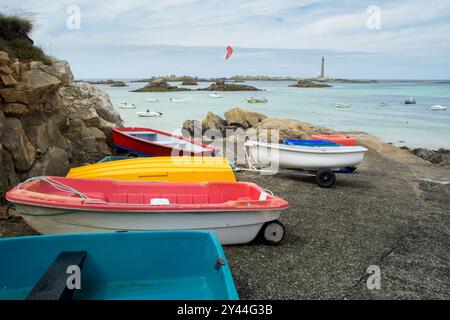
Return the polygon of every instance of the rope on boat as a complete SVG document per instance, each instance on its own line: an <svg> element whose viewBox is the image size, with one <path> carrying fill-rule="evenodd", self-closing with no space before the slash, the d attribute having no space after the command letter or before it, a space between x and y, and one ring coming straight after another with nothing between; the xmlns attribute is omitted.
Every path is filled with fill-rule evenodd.
<svg viewBox="0 0 450 320"><path fill-rule="evenodd" d="M56 189L56 190L64 192L78 195L81 198L89 198L88 196L82 193L74 188L67 185L63 183L47 177L31 177L18 185L16 189L20 190L21 186L29 182L34 181L43 181L47 183Z"/></svg>

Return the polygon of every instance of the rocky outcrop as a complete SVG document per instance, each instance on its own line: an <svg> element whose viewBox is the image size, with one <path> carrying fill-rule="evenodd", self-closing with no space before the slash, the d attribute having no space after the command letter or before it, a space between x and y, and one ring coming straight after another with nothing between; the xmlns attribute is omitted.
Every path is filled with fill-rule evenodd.
<svg viewBox="0 0 450 320"><path fill-rule="evenodd" d="M313 81L305 79L301 80L299 80L296 84L290 85L290 87L309 88L322 88L331 87L333 86L323 83L317 83Z"/></svg>
<svg viewBox="0 0 450 320"><path fill-rule="evenodd" d="M198 85L197 81L194 79L185 79L182 83L182 85L189 86L193 86Z"/></svg>
<svg viewBox="0 0 450 320"><path fill-rule="evenodd" d="M282 119L268 118L256 124L253 128L258 132L262 130L266 130L270 133L271 130L277 130L279 137L280 141L283 139L310 139L312 134L318 133L331 132L331 130L327 128L316 126L311 125L307 123L292 119Z"/></svg>
<svg viewBox="0 0 450 320"><path fill-rule="evenodd" d="M259 134L266 134L269 139L271 139L271 131L276 130L280 141L285 138L302 139L309 139L313 133L333 132L330 129L311 125L307 123L291 119L284 119L268 118L266 115L256 112L238 108L234 108L225 112L225 120L209 111L206 118L202 121L192 120L186 120L183 124L183 129L192 136L200 135L200 132L203 136L208 129L210 133L220 132L224 138L226 133L230 133L229 128L233 132L237 129L238 134L246 133L250 135ZM231 137L232 141L237 141L236 137Z"/></svg>
<svg viewBox="0 0 450 320"><path fill-rule="evenodd" d="M240 127L246 129L247 129L256 125L260 122L267 118L267 116L263 114L256 112L251 111L238 108L233 108L224 113L227 125L230 126Z"/></svg>
<svg viewBox="0 0 450 320"><path fill-rule="evenodd" d="M97 88L87 83L73 83L73 76L67 61L55 60L50 66L39 62L23 62L11 58L4 52L0 52L0 192L4 192L17 183L31 176L42 175L65 175L70 166L94 162L111 153L111 128L123 125L120 117L113 107L108 96Z"/></svg>
<svg viewBox="0 0 450 320"><path fill-rule="evenodd" d="M190 89L186 88L180 88L176 86L173 86L166 82L161 78L159 78L154 80L149 83L144 87L133 91L134 92L162 92L183 91L190 91Z"/></svg>
<svg viewBox="0 0 450 320"><path fill-rule="evenodd" d="M412 150L412 153L417 156L432 163L437 164L441 166L450 166L450 150L441 148L442 149L435 150L431 150L424 148L419 148Z"/></svg>
<svg viewBox="0 0 450 320"><path fill-rule="evenodd" d="M210 85L209 87L205 88L197 89L200 91L260 91L262 90L249 85L239 84L232 84L226 83L222 80L218 81L214 82L216 83Z"/></svg>

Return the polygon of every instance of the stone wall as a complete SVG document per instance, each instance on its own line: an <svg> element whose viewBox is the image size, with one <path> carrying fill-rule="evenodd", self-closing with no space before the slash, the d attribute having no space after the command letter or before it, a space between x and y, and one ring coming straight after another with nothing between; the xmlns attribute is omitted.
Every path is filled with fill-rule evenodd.
<svg viewBox="0 0 450 320"><path fill-rule="evenodd" d="M94 162L111 153L111 128L123 125L119 114L113 107L107 95L94 86L84 83L74 83L72 73L67 61L55 60L50 67L38 62L22 62L10 58L7 53L0 51L0 192L3 193L19 182L31 176L44 175L65 175L70 166Z"/></svg>

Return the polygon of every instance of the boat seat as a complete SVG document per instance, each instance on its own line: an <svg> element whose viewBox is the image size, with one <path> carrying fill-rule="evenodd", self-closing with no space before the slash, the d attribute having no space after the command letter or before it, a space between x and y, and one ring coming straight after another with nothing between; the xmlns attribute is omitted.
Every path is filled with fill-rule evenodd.
<svg viewBox="0 0 450 320"><path fill-rule="evenodd" d="M85 251L75 251L73 252L61 252L29 294L26 299L29 300L71 300L75 290L67 289L67 279L71 275L67 273L67 268L73 265L78 266L81 271L86 255Z"/></svg>

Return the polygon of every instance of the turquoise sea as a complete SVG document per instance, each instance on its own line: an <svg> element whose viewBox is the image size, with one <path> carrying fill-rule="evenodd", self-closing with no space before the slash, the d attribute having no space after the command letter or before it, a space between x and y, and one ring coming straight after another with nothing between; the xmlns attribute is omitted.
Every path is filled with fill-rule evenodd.
<svg viewBox="0 0 450 320"><path fill-rule="evenodd" d="M136 104L138 109L130 110L119 109L126 126L137 126L150 127L167 131L173 131L180 128L186 119L203 119L209 110L222 116L225 111L233 107L239 107L261 112L270 117L291 118L341 131L364 131L379 137L398 146L437 148L450 148L450 84L446 82L423 83L410 81L381 81L377 83L355 84L333 83L333 88L295 88L289 87L292 81L249 81L245 83L266 90L259 92L218 92L223 98L212 98L208 92L135 93L130 91L137 88L143 87L145 83L129 83L129 87L120 87L98 86L108 93L116 109L122 101ZM139 118L135 112L147 110L163 112L162 118ZM245 99L252 96L268 98L268 104L248 104ZM429 107L436 104L447 106L449 109L444 111L431 111ZM413 97L418 101L416 105L404 105L403 100ZM208 87L210 83L201 81L198 86L189 86L189 88ZM352 106L345 109L335 107L338 102ZM159 99L158 103L145 102L148 98ZM389 102L389 106L379 106L380 102ZM174 85L181 86L181 83L173 82ZM170 98L176 101L171 103Z"/></svg>

